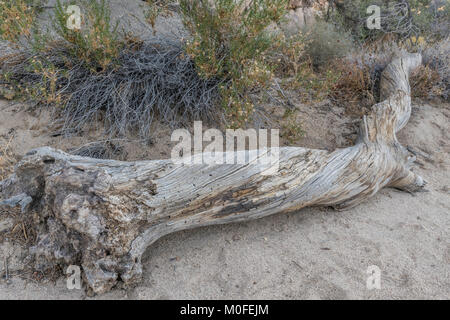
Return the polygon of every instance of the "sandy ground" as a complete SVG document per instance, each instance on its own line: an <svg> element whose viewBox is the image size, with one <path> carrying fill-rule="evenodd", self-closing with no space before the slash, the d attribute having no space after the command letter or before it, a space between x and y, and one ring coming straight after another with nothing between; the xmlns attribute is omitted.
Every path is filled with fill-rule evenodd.
<svg viewBox="0 0 450 320"><path fill-rule="evenodd" d="M442 104L435 106L419 103L414 106L412 118L407 126L399 135L399 140L419 153L416 169L428 182L428 192L413 195L386 188L372 199L353 209L342 212L317 208L305 209L293 214L282 214L247 223L209 227L176 233L165 237L147 250L144 261L144 279L138 287L126 290L118 288L107 294L94 297L98 299L369 299L450 299L450 132L450 106ZM0 299L91 299L81 290L68 291L64 277L54 282L39 282L13 275L6 283L4 262L7 257L10 274L20 273L26 251L7 240L0 245ZM76 138L51 137L45 116L34 115L4 101L0 101L0 140L3 144L12 137L11 144L17 157L31 148L47 144L65 149L77 144ZM336 139L339 133L346 132L350 120L337 113L334 120L328 115L309 118L316 114L305 107L299 114L306 126L306 135L297 145L315 146L320 141L328 148L347 142ZM367 290L367 267L377 265L381 271L381 290ZM136 157L158 158L168 151L155 146L149 146L142 154L129 154ZM4 214L0 218L0 230L6 231L11 226L11 220Z"/></svg>

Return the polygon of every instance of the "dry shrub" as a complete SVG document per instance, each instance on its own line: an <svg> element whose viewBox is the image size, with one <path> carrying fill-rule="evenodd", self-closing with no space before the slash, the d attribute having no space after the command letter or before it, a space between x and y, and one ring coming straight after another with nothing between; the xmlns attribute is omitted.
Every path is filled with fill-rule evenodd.
<svg viewBox="0 0 450 320"><path fill-rule="evenodd" d="M330 68L326 70L316 71L311 61L307 59L301 66L298 73L295 78L294 86L298 91L302 99L306 102L320 102L328 97L337 83L340 77L340 72L333 68Z"/></svg>
<svg viewBox="0 0 450 320"><path fill-rule="evenodd" d="M203 79L198 76L194 63L185 53L180 43L167 40L153 39L136 47L125 47L117 59L117 67L107 72L96 72L86 66L83 60L73 57L68 49L63 47L54 47L50 51L37 54L25 52L19 56L10 59L0 65L0 71L4 76L0 83L12 86L32 102L60 106L60 119L63 123L62 133L69 135L81 132L100 121L104 123L105 134L109 137L116 136L125 136L129 133L134 133L144 140L148 140L152 133L150 128L154 118L174 126L193 119L206 121L216 119L220 113L217 107L218 83L215 79ZM37 67L30 68L30 61ZM72 65L66 65L68 60Z"/></svg>
<svg viewBox="0 0 450 320"><path fill-rule="evenodd" d="M347 108L347 111L360 116L365 113L366 110L375 103L375 98L373 92L374 82L371 76L371 71L369 65L360 64L351 61L339 60L334 63L333 67L340 75L339 79L332 89L330 96L331 98Z"/></svg>
<svg viewBox="0 0 450 320"><path fill-rule="evenodd" d="M431 94L448 101L450 96L450 37L439 42L430 45L422 51L423 60L423 64L432 71L428 71L428 81L433 83Z"/></svg>
<svg viewBox="0 0 450 320"><path fill-rule="evenodd" d="M312 27L306 28L296 35L283 39L278 46L275 47L270 60L272 65L276 66L275 70L278 77L283 78L283 85L287 88L296 90L301 99L306 102L317 102L327 98L333 93L334 89L339 83L342 73L346 73L346 68L341 67L336 61L341 59L353 50L353 44L348 34L339 31L330 24L323 21L319 21Z"/></svg>
<svg viewBox="0 0 450 320"><path fill-rule="evenodd" d="M439 84L441 82L441 78L438 72L427 65L422 65L415 70L412 74L410 78L411 86L411 92L413 97L422 98L430 98L434 96L441 96L442 92L440 89Z"/></svg>
<svg viewBox="0 0 450 320"><path fill-rule="evenodd" d="M275 44L268 55L267 62L274 66L274 72L276 76L281 78L292 77L296 77L304 69L306 64L311 66L311 61L306 56L306 47L308 43L308 33L304 32L300 32L292 36L287 37L283 34L279 35Z"/></svg>
<svg viewBox="0 0 450 320"><path fill-rule="evenodd" d="M16 52L0 60L0 87L10 88L17 96L35 104L57 106L55 114L56 121L62 122L62 131L65 135L78 134L95 124L104 122L105 134L110 138L117 135L122 137L130 133L138 135L140 139L147 141L151 135L151 125L155 117L164 122L174 126L192 119L207 121L221 117L222 113L216 107L218 103L219 81L214 77L206 79L200 77L195 64L187 54L182 42L155 38L145 43L129 34L125 35L117 32L117 24L112 22L109 5L106 0L57 0L54 15L53 25L57 34L40 34L34 35L40 40L39 47L33 42L21 43ZM83 12L80 29L72 29L67 27L67 5L72 3L80 5Z"/></svg>
<svg viewBox="0 0 450 320"><path fill-rule="evenodd" d="M341 105L346 106L347 111L358 116L362 115L374 104L379 101L379 82L381 74L388 63L395 57L401 56L406 49L388 40L384 41L380 40L362 48L360 51L344 59L339 60L330 67L340 73L340 77L336 84L333 88L330 97ZM428 98L441 97L448 100L450 92L449 86L450 80L450 72L449 68L450 62L450 45L448 40L432 44L422 50L423 64L413 72L410 79L411 85L412 97Z"/></svg>
<svg viewBox="0 0 450 320"><path fill-rule="evenodd" d="M307 38L306 53L312 61L313 65L316 69L327 68L330 62L336 59L345 57L347 55L352 51L353 47L352 39L350 35L335 28L333 25L323 21L317 21L314 25L307 28Z"/></svg>
<svg viewBox="0 0 450 320"><path fill-rule="evenodd" d="M399 43L406 41L415 46L413 38L417 39L421 37L432 41L440 39L448 35L450 11L450 2L447 0L329 0L329 6L326 13L327 19L332 21L340 27L350 31L357 42L369 42L376 41L385 35L393 35ZM380 8L381 22L380 28L367 29L367 8L371 5L376 5Z"/></svg>
<svg viewBox="0 0 450 320"><path fill-rule="evenodd" d="M283 87L295 90L304 102L315 102L320 101L327 97L340 75L335 69L323 67L319 69L314 67L313 58L307 53L307 49L311 41L311 35L310 31L304 31L293 36L287 37L281 36L277 45L273 49L268 60L274 67L275 75L282 79Z"/></svg>
<svg viewBox="0 0 450 320"><path fill-rule="evenodd" d="M349 113L359 117L367 112L373 104L379 102L379 84L381 73L392 59L403 54L405 50L400 47L388 37L384 41L380 40L364 46L343 59L338 59L329 67L340 74L340 76L329 97L340 105L344 106Z"/></svg>

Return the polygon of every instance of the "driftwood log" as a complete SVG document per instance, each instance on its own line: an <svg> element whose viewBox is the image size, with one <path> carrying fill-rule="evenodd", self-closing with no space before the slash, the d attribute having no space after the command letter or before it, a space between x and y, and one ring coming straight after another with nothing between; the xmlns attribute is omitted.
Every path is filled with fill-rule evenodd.
<svg viewBox="0 0 450 320"><path fill-rule="evenodd" d="M408 77L410 71L421 64L420 54L408 54L392 61L382 73L380 84L381 103L374 105L370 114L362 118L357 145L331 152L294 147L280 148L279 171L273 175L263 175L255 163L228 165L175 164L170 160L125 162L78 157L46 147L31 151L16 165L14 174L0 183L0 195L4 205L21 206L24 215L34 213L37 217L38 236L35 245L30 249L37 268L46 268L56 264L82 266L85 283L96 293L108 292L119 280L130 286L140 280L142 273L141 257L148 246L163 236L181 230L203 226L251 220L277 213L293 212L308 206L330 206L341 209L357 205L384 187L393 187L411 192L418 191L425 185L424 180L409 169L415 158L397 141L396 133L407 124L411 111L410 87Z"/></svg>

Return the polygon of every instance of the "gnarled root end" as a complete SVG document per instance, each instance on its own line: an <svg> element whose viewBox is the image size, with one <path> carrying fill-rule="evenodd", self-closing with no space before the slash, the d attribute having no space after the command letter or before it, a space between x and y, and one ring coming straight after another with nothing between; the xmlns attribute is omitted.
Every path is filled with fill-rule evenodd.
<svg viewBox="0 0 450 320"><path fill-rule="evenodd" d="M424 191L424 187L426 186L427 182L419 175L411 171L412 170L405 169L402 173L401 178L396 179L393 183L389 184L390 187L396 188L403 191L410 192L410 193Z"/></svg>

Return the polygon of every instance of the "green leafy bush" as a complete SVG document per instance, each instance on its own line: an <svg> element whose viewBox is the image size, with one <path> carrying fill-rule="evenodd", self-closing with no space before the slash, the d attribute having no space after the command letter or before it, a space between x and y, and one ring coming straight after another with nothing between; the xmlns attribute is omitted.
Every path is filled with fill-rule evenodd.
<svg viewBox="0 0 450 320"><path fill-rule="evenodd" d="M90 68L97 71L103 71L112 65L117 58L124 43L117 32L118 26L118 21L112 26L110 10L105 0L81 0L64 4L59 0L57 0L55 11L54 27L58 35L63 39L71 54L85 63ZM68 4L79 4L85 11L81 16L81 29L68 29L67 22L71 15L67 11Z"/></svg>
<svg viewBox="0 0 450 320"><path fill-rule="evenodd" d="M250 2L241 0L181 0L180 4L183 22L193 37L186 44L186 52L194 62L200 75L204 78L216 78L222 81L220 88L223 106L230 117L232 127L239 127L248 121L252 114L254 106L248 94L251 90L264 88L273 76L272 67L267 61L269 51L276 41L275 37L266 30L271 24L279 22L285 14L288 0L255 0Z"/></svg>
<svg viewBox="0 0 450 320"><path fill-rule="evenodd" d="M12 42L17 42L21 36L30 37L32 33L32 29L34 25L40 2L41 1L29 0L2 0L0 3L0 39Z"/></svg>
<svg viewBox="0 0 450 320"><path fill-rule="evenodd" d="M17 48L27 59L20 63L4 61L1 66L1 76L4 82L13 86L18 94L33 101L47 104L64 105L68 97L61 94L61 85L67 81L68 74L76 66L81 66L89 72L95 74L114 67L125 41L117 34L117 26L112 28L109 8L105 0L83 0L64 2L57 0L52 21L57 37L50 33L42 31L32 25L26 31L22 31L26 41L22 41ZM72 29L68 27L69 14L66 7L71 4L79 5L84 10L81 15L81 29ZM27 8L29 16L28 21L34 20L36 1L26 0L30 5L25 8L25 2L20 0L9 8L19 7L19 2L21 10ZM21 68L20 74L33 80L28 83L24 82L15 75ZM19 15L16 20L20 21ZM16 60L20 60L20 55Z"/></svg>

